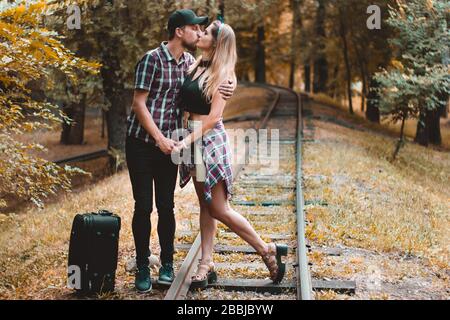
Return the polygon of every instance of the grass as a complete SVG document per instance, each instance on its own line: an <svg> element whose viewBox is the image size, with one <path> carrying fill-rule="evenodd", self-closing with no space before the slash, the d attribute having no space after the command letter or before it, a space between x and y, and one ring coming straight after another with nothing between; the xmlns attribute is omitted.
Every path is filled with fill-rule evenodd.
<svg viewBox="0 0 450 320"><path fill-rule="evenodd" d="M307 206L307 218L314 222L308 226L308 237L320 243L329 244L342 243L346 245L373 249L382 252L393 251L425 257L431 264L448 269L449 256L450 216L450 190L449 186L450 164L450 153L437 151L408 142L401 150L398 159L393 162L389 160L395 141L391 138L369 132L357 131L333 124L313 120L316 143L305 143L304 149L305 199L320 199L328 203L328 206Z"/></svg>
<svg viewBox="0 0 450 320"><path fill-rule="evenodd" d="M131 298L135 299L142 298L132 290L134 276L125 271L125 262L134 255L134 245L131 229L132 210L134 203L132 198L131 185L126 171L105 179L77 193L61 196L58 202L47 205L43 210L31 208L22 214L0 215L0 299L27 299L74 298L69 290L65 288L68 245L72 220L75 214L94 211L105 208L120 215L122 219L122 228L120 236L119 257L119 262L116 281L118 298L125 299ZM197 211L193 192L183 191L178 190L176 194L176 216L179 221L186 221L190 219L191 213ZM159 253L158 240L156 230L157 215L155 211L152 215L152 253ZM155 293L146 298L162 298ZM183 224L179 223L178 228L183 230Z"/></svg>

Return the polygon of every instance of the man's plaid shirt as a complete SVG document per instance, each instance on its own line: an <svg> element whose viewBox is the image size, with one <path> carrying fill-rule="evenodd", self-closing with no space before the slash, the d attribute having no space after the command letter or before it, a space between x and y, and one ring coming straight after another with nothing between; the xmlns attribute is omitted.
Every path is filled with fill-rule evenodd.
<svg viewBox="0 0 450 320"><path fill-rule="evenodd" d="M179 95L180 90L189 67L195 60L191 54L184 52L177 64L166 46L167 42L163 42L159 47L146 53L136 66L135 71L135 89L141 89L149 92L146 104L149 111L154 121L164 136L170 139L172 132L181 128L182 113ZM135 137L154 144L154 140L140 123L136 115L132 110L127 120L127 135Z"/></svg>

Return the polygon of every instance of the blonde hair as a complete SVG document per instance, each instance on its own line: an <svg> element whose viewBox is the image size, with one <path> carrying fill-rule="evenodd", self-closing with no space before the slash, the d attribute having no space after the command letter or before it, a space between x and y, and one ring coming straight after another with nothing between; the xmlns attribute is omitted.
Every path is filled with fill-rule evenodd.
<svg viewBox="0 0 450 320"><path fill-rule="evenodd" d="M211 64L199 78L199 85L208 101L210 101L215 93L223 82L228 79L237 82L235 71L235 66L237 61L236 42L235 34L232 28L227 24L225 24L218 20L213 22L212 34L215 41L215 46L213 49L211 60ZM191 74L197 67L202 59L201 55L189 69L187 73Z"/></svg>

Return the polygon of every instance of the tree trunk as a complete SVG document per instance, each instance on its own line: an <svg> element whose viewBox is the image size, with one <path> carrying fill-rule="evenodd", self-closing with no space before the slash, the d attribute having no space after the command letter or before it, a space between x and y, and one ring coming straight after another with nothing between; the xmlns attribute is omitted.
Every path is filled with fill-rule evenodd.
<svg viewBox="0 0 450 320"><path fill-rule="evenodd" d="M353 108L352 99L351 80L352 82L351 69L348 51L348 45L346 36L346 32L345 21L344 23L345 16L341 10L340 8L340 34L342 41L343 45L342 50L343 48L343 52L347 77L346 75L347 87L347 92L349 103L349 110L350 114L354 114Z"/></svg>
<svg viewBox="0 0 450 320"><path fill-rule="evenodd" d="M296 56L298 52L299 44L298 46L299 36L299 32L302 28L301 9L301 0L291 0L290 2L293 15L292 25L291 40L291 60L290 67L289 86L292 90L295 84L295 74L297 66L297 61Z"/></svg>
<svg viewBox="0 0 450 320"><path fill-rule="evenodd" d="M255 81L259 83L266 83L265 60L265 47L264 43L265 37L265 31L264 26L259 26L257 29L257 41L256 52L255 75Z"/></svg>
<svg viewBox="0 0 450 320"><path fill-rule="evenodd" d="M70 125L63 123L63 126L60 143L68 145L73 144L83 144L84 140L84 126L85 120L86 94L82 94L82 97L80 103L70 103L64 107L65 113L75 122ZM92 56L93 49L91 43L88 41L82 41L86 36L83 28L75 31L74 37L75 43L80 43L80 45L76 51L76 56L88 57ZM79 94L79 90L68 83L67 90L73 90L75 94Z"/></svg>
<svg viewBox="0 0 450 320"><path fill-rule="evenodd" d="M304 67L304 74L305 92L310 93L311 91L311 71L310 64L305 64Z"/></svg>
<svg viewBox="0 0 450 320"><path fill-rule="evenodd" d="M449 110L449 106L450 102L449 104L450 101L448 100L447 99L446 105L444 107L443 111L441 115L442 118L448 118Z"/></svg>
<svg viewBox="0 0 450 320"><path fill-rule="evenodd" d="M362 68L361 73L362 84L361 101L361 111L363 112L365 111L366 95L367 97L366 86L366 76L364 71L363 69L365 68Z"/></svg>
<svg viewBox="0 0 450 320"><path fill-rule="evenodd" d="M327 61L324 57L320 57L320 58L315 60L314 69L315 74L314 75L313 92L316 93L322 92L323 93L327 93L328 69Z"/></svg>
<svg viewBox="0 0 450 320"><path fill-rule="evenodd" d="M105 138L105 132L106 116L106 112L102 109L102 120L101 137L102 139Z"/></svg>
<svg viewBox="0 0 450 320"><path fill-rule="evenodd" d="M365 102L367 94L366 90L367 88L366 81L365 62L358 44L353 41L353 48L354 46L356 52L357 58L360 74L362 84L361 97L361 111L364 112L365 108Z"/></svg>
<svg viewBox="0 0 450 320"><path fill-rule="evenodd" d="M63 111L68 117L74 121L70 124L63 122L60 143L67 145L76 145L83 144L84 140L84 133L85 111L85 104L86 98L84 94L83 97L79 103L72 103L63 107Z"/></svg>
<svg viewBox="0 0 450 320"><path fill-rule="evenodd" d="M419 120L417 126L415 141L421 145L428 146L429 144L440 145L442 142L440 127L440 115L442 111L442 106L433 110L427 110L421 113L420 112Z"/></svg>
<svg viewBox="0 0 450 320"><path fill-rule="evenodd" d="M317 39L319 44L316 51L317 55L314 61L314 69L313 88L313 92L316 93L320 92L327 93L328 69L328 64L324 53L325 47L325 26L324 28L326 14L325 9L325 0L319 0L319 5L316 18L315 27L315 31Z"/></svg>
<svg viewBox="0 0 450 320"><path fill-rule="evenodd" d="M333 80L334 81L330 82L329 91L330 96L334 99L336 99L338 94L338 84L337 80L339 71L339 66L340 65L336 64L333 71Z"/></svg>
<svg viewBox="0 0 450 320"><path fill-rule="evenodd" d="M294 60L295 59L291 59L290 67L289 84L289 88L292 89L294 88L295 82L295 76L296 64Z"/></svg>
<svg viewBox="0 0 450 320"><path fill-rule="evenodd" d="M449 108L449 94L443 92L440 97L440 99L442 102L441 114L439 115L443 118L448 118Z"/></svg>
<svg viewBox="0 0 450 320"><path fill-rule="evenodd" d="M377 123L380 123L380 117L379 104L380 98L378 93L376 90L379 86L378 82L372 77L369 86L369 91L367 96L367 100L366 117L369 121Z"/></svg>
<svg viewBox="0 0 450 320"><path fill-rule="evenodd" d="M106 98L110 101L110 106L106 113L106 121L108 141L108 148L115 156L110 156L110 166L113 172L120 170L124 167L124 162L126 130L126 117L127 119L126 107L131 104L130 101L131 95L124 87L123 81L117 81L116 71L120 70L120 63L117 56L114 55L115 50L111 50L104 53L103 61L107 61L108 63L107 67L102 67L101 72L103 80L103 85Z"/></svg>
<svg viewBox="0 0 450 320"><path fill-rule="evenodd" d="M404 127L406 119L406 115L405 114L402 118L401 129L400 133L400 137L398 141L395 149L393 155L393 159L395 160L398 154L401 147L403 146L404 142Z"/></svg>

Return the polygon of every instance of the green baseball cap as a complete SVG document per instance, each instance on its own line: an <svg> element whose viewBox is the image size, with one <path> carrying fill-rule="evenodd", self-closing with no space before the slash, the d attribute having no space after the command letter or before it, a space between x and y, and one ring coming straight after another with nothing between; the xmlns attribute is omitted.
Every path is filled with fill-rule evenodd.
<svg viewBox="0 0 450 320"><path fill-rule="evenodd" d="M208 19L209 20L207 16L198 17L192 10L186 9L182 9L176 11L170 15L168 22L168 30L174 30L179 27L182 27L186 25L194 25L198 24L201 25L205 25L208 23Z"/></svg>

